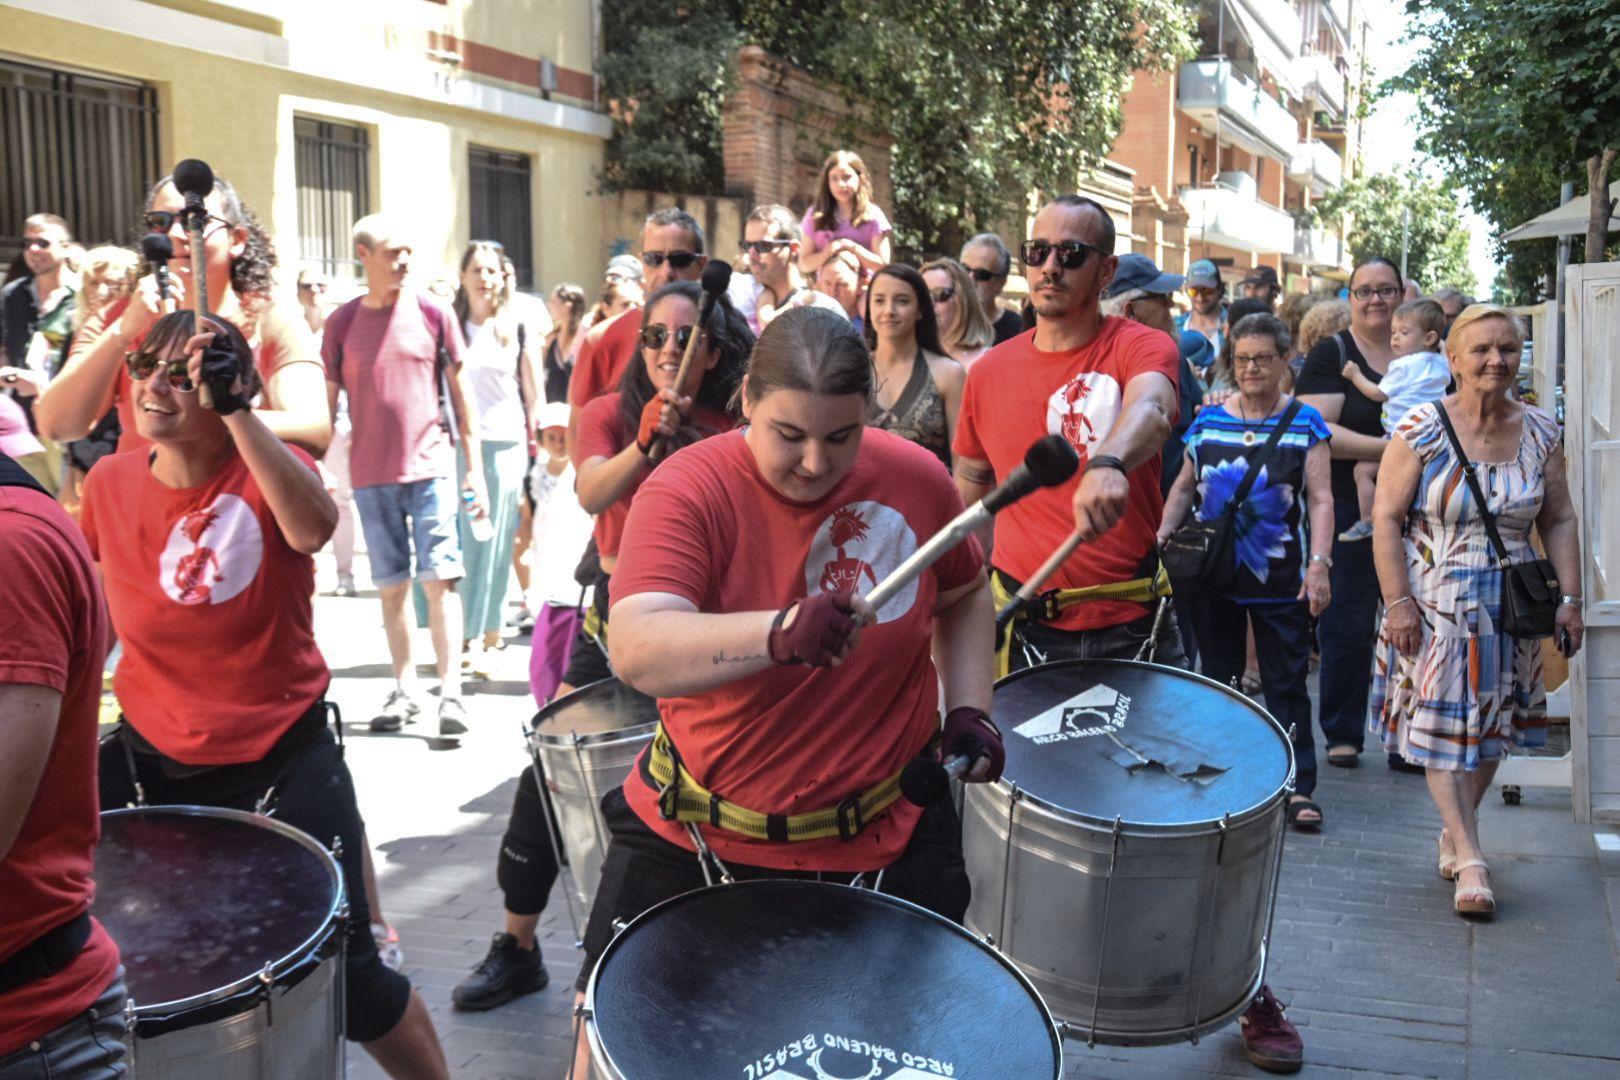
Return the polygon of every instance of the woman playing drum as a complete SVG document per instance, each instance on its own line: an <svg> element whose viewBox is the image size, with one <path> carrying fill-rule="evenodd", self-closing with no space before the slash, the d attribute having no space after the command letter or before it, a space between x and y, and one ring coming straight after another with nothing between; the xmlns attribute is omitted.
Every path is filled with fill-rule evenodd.
<svg viewBox="0 0 1620 1080"><path fill-rule="evenodd" d="M372 934L362 875L364 843L352 780L326 725L325 691L331 676L313 638L313 555L331 535L338 516L309 455L282 442L247 404L260 387L251 349L232 323L212 318L198 335L195 315L186 310L158 318L127 362L137 432L153 448L106 457L87 478L81 524L104 577L109 609L125 651L114 684L125 714L119 728L102 744L99 797L104 810L139 802L220 806L267 813L327 844L338 836L349 905L345 989L346 1032L395 1077L444 1078L447 1068L425 1005L404 977L383 967ZM213 408L202 406L195 388L207 382Z"/></svg>
<svg viewBox="0 0 1620 1080"><path fill-rule="evenodd" d="M585 978L613 934L613 923L714 878L793 877L866 883L960 921L969 896L954 808L945 800L928 809L897 800L897 776L910 759L934 751L944 708L943 754L975 753L969 780L993 779L1002 762L1001 736L989 719L993 620L981 548L971 539L942 557L877 612L861 597L963 507L948 476L929 452L864 424L872 393L871 362L857 333L837 314L808 308L787 311L764 329L740 393L747 427L684 449L646 481L631 511L613 585L612 659L621 679L659 699L662 731L625 783L602 802L612 837L586 936Z"/></svg>

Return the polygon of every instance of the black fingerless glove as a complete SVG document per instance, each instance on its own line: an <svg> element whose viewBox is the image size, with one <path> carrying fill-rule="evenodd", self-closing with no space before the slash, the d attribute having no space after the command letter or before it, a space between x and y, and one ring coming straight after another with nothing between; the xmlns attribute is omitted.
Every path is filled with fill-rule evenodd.
<svg viewBox="0 0 1620 1080"><path fill-rule="evenodd" d="M214 409L220 416L227 416L244 409L251 408L248 399L231 389L238 382L240 370L238 357L228 338L219 334L203 351L200 367L202 380L209 387Z"/></svg>

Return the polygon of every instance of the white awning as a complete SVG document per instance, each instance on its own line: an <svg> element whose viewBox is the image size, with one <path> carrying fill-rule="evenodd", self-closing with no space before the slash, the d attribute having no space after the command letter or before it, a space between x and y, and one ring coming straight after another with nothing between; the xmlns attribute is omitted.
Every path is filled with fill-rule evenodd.
<svg viewBox="0 0 1620 1080"><path fill-rule="evenodd" d="M1502 239L1507 242L1515 242L1564 236L1585 236L1590 210L1589 194L1577 194L1572 201L1540 215L1506 232ZM1615 181L1608 188L1611 214L1607 227L1610 232L1620 232L1620 181Z"/></svg>
<svg viewBox="0 0 1620 1080"><path fill-rule="evenodd" d="M1228 10L1236 19L1239 30L1254 52L1258 65L1272 76L1289 94L1297 97L1300 93L1295 77L1295 60L1299 54L1302 36L1301 23L1290 7L1278 0L1232 0L1227 5Z"/></svg>

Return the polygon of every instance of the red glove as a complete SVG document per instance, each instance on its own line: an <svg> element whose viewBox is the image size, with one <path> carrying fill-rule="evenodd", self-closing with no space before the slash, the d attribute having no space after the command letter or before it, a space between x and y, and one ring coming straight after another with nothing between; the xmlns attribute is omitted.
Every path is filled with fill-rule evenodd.
<svg viewBox="0 0 1620 1080"><path fill-rule="evenodd" d="M662 429L661 422L664 409L671 404L660 395L656 394L644 407L641 415L636 442L637 447L643 455L650 455L653 441L661 435L667 436L673 434Z"/></svg>
<svg viewBox="0 0 1620 1080"><path fill-rule="evenodd" d="M813 666L829 666L843 649L849 636L860 624L854 613L854 593L849 591L819 593L790 605L779 613L768 635L768 650L772 660L779 664L801 663Z"/></svg>
<svg viewBox="0 0 1620 1080"><path fill-rule="evenodd" d="M946 760L959 756L968 756L970 770L979 756L987 756L991 759L990 771L987 780L993 782L1001 776L1005 762L1005 751L1001 733L986 713L974 707L960 706L950 711L945 720L942 737L942 756Z"/></svg>

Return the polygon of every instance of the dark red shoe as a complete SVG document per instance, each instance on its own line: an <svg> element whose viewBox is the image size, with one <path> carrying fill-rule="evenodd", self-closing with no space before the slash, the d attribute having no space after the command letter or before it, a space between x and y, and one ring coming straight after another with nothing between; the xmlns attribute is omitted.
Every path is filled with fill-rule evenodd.
<svg viewBox="0 0 1620 1080"><path fill-rule="evenodd" d="M1286 1018L1283 1008L1267 986L1262 986L1260 994L1240 1018L1239 1022L1244 1042L1245 1055L1251 1063L1268 1072L1292 1073L1301 1070L1303 1059L1303 1042L1297 1028Z"/></svg>

